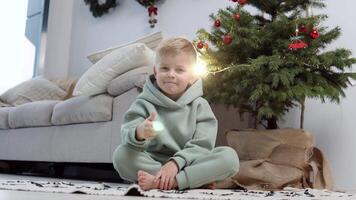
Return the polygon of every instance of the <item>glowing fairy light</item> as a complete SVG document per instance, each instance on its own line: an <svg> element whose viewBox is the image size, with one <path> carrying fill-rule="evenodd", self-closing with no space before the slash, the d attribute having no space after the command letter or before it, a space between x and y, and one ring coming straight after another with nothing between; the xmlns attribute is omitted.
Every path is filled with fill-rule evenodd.
<svg viewBox="0 0 356 200"><path fill-rule="evenodd" d="M153 128L156 133L163 130L164 128L163 122L162 124L160 121L154 121L153 124Z"/></svg>
<svg viewBox="0 0 356 200"><path fill-rule="evenodd" d="M206 63L202 60L198 58L197 62L194 68L194 73L199 76L205 76L207 73Z"/></svg>

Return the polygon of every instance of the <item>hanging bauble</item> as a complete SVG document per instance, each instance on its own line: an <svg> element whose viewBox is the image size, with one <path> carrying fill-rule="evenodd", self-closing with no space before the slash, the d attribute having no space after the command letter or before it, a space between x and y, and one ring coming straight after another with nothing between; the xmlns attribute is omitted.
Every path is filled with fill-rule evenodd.
<svg viewBox="0 0 356 200"><path fill-rule="evenodd" d="M247 0L238 0L238 3L242 6L244 6L247 2Z"/></svg>
<svg viewBox="0 0 356 200"><path fill-rule="evenodd" d="M226 34L223 36L223 40L224 44L228 45L231 44L233 39L231 35L230 34Z"/></svg>
<svg viewBox="0 0 356 200"><path fill-rule="evenodd" d="M239 13L237 13L233 15L233 18L237 21L239 21L241 17Z"/></svg>
<svg viewBox="0 0 356 200"><path fill-rule="evenodd" d="M200 49L202 49L204 46L203 42L201 41L200 40L197 44L197 48Z"/></svg>
<svg viewBox="0 0 356 200"><path fill-rule="evenodd" d="M298 28L299 32L303 33L307 33L308 31L307 32L307 27L304 25L302 25Z"/></svg>
<svg viewBox="0 0 356 200"><path fill-rule="evenodd" d="M316 28L313 28L311 32L310 31L310 36L312 39L316 39L319 38L320 34L319 36L319 33Z"/></svg>
<svg viewBox="0 0 356 200"><path fill-rule="evenodd" d="M219 26L220 28L221 23L222 22L218 19L217 18L214 22L214 27L218 28Z"/></svg>
<svg viewBox="0 0 356 200"><path fill-rule="evenodd" d="M157 19L155 17L157 16L158 12L157 13L158 9L158 8L153 5L152 5L148 7L149 23L151 28L154 28L156 23L157 23Z"/></svg>
<svg viewBox="0 0 356 200"><path fill-rule="evenodd" d="M308 44L303 41L299 39L294 41L287 47L291 50L296 51L296 50L308 47Z"/></svg>

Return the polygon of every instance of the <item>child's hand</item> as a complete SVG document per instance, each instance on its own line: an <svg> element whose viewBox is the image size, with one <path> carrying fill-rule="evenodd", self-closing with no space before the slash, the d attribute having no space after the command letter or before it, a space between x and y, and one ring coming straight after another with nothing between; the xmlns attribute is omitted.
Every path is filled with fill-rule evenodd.
<svg viewBox="0 0 356 200"><path fill-rule="evenodd" d="M171 160L161 167L161 168L156 175L154 179L154 182L158 182L160 178L160 183L159 188L162 190L168 190L173 189L174 182L176 181L175 178L178 172L178 167L175 161Z"/></svg>
<svg viewBox="0 0 356 200"><path fill-rule="evenodd" d="M137 126L136 133L136 137L138 140L142 140L149 139L147 140L153 139L156 135L153 128L153 122L157 114L154 112L152 112L148 118L139 125Z"/></svg>

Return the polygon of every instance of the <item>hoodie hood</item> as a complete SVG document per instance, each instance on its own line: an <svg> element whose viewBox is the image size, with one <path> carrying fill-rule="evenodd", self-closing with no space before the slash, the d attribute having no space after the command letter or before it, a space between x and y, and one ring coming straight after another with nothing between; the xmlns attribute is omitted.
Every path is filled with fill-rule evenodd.
<svg viewBox="0 0 356 200"><path fill-rule="evenodd" d="M153 74L147 77L143 90L143 91L138 97L138 99L142 99L147 101L155 105L167 108L177 109L181 108L195 100L203 95L203 90L202 81L200 78L184 92L180 98L176 101L174 101L161 92L161 91L156 84L156 80Z"/></svg>

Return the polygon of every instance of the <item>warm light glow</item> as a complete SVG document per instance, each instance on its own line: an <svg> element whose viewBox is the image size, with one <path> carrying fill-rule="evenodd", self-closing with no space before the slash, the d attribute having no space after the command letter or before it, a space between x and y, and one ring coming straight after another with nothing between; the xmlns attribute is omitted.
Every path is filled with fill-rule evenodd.
<svg viewBox="0 0 356 200"><path fill-rule="evenodd" d="M202 60L198 58L196 66L194 68L194 73L199 76L205 76L207 73L206 63Z"/></svg>
<svg viewBox="0 0 356 200"><path fill-rule="evenodd" d="M158 131L157 132L164 130L164 125L159 121L154 121L153 123L153 127L154 131Z"/></svg>

